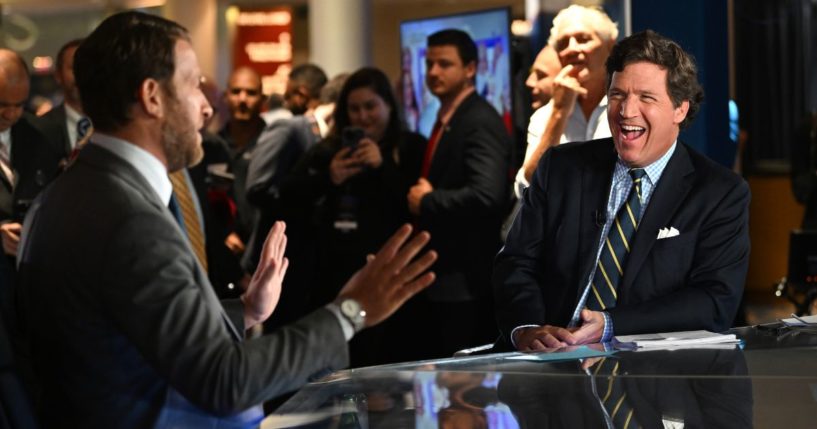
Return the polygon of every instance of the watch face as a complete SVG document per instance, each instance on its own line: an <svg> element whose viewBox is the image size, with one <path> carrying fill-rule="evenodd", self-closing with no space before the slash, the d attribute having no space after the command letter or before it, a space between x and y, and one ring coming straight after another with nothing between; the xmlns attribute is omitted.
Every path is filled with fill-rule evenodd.
<svg viewBox="0 0 817 429"><path fill-rule="evenodd" d="M359 302L353 299L347 299L340 303L340 309L344 316L348 318L356 328L356 330L361 329L365 319L365 313L361 307Z"/></svg>
<svg viewBox="0 0 817 429"><path fill-rule="evenodd" d="M355 317L359 316L360 309L360 305L357 301L350 299L346 299L341 304L341 311L345 314L350 317Z"/></svg>

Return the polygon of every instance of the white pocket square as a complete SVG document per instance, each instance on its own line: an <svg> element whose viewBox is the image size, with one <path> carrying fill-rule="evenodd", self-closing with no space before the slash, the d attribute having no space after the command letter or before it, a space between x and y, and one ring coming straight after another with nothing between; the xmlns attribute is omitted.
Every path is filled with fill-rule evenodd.
<svg viewBox="0 0 817 429"><path fill-rule="evenodd" d="M673 227L669 227L667 228L663 228L659 230L658 234L657 239L662 239L674 237L679 235L679 231L675 228Z"/></svg>

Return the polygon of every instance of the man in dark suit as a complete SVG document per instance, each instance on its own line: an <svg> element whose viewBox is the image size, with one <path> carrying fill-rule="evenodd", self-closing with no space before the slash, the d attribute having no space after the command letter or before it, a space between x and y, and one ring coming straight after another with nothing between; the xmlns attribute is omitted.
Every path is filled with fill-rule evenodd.
<svg viewBox="0 0 817 429"><path fill-rule="evenodd" d="M432 282L433 274L424 272L436 257L432 251L411 262L430 237L423 232L406 244L412 228L405 226L347 284L337 301L272 334L244 342L244 331L264 321L275 308L286 269L284 223L277 223L270 233L258 269L241 299L219 303L178 222L178 205L173 199L168 172L178 171L201 157L200 127L212 111L200 89L201 73L187 31L174 22L140 12L125 12L108 17L82 44L76 54L75 69L84 107L98 130L69 169L44 192L27 217L20 257L22 287L35 367L42 381L41 412L46 427L229 427L259 424L258 403L298 387L311 378L345 365L349 359L346 342L358 330L381 322L406 299Z"/></svg>
<svg viewBox="0 0 817 429"><path fill-rule="evenodd" d="M441 101L438 119L426 150L420 179L407 196L410 211L416 216L418 225L432 232L435 249L439 250L440 260L434 269L438 274L437 286L425 294L431 308L422 318L428 323L430 332L419 332L433 357L450 356L456 350L481 344L494 339L497 329L487 316L491 310L490 272L492 259L499 248L499 235L502 218L508 205L508 183L511 143L502 121L495 109L474 91L477 57L476 45L468 34L459 30L444 30L429 36L426 60L428 89Z"/></svg>
<svg viewBox="0 0 817 429"><path fill-rule="evenodd" d="M5 49L0 49L0 233L5 254L14 256L19 242L20 224L27 208L40 191L56 176L59 159L59 155L47 144L43 135L33 124L34 116L24 111L24 105L28 98L30 85L28 70L22 58L15 52Z"/></svg>
<svg viewBox="0 0 817 429"><path fill-rule="evenodd" d="M524 195L522 208L493 267L497 315L504 345L523 350L611 340L612 335L704 329L719 332L731 327L740 299L748 266L749 243L748 224L749 187L740 177L677 141L679 131L693 120L703 96L693 59L673 42L649 30L624 39L615 46L607 62L608 120L614 138L559 146L548 151L537 168L532 186Z"/></svg>
<svg viewBox="0 0 817 429"><path fill-rule="evenodd" d="M83 139L91 130L91 122L85 115L82 109L81 103L73 72L74 54L83 39L74 39L62 46L57 55L55 74L55 78L63 93L64 102L51 110L37 120L37 125L41 129L51 145L59 152L63 154L63 158L67 158L77 146L77 142Z"/></svg>

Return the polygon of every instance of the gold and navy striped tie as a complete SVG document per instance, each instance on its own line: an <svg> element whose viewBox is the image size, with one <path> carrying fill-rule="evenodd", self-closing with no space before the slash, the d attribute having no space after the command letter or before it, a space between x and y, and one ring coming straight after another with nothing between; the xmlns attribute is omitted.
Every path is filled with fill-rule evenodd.
<svg viewBox="0 0 817 429"><path fill-rule="evenodd" d="M196 256L205 272L208 270L208 266L205 248L205 241L201 230L202 224L194 203L188 181L184 174L181 170L168 174L173 187L173 192L178 209L182 222L179 222L186 233L192 248Z"/></svg>
<svg viewBox="0 0 817 429"><path fill-rule="evenodd" d="M619 372L619 362L615 360L603 358L597 364L593 375L597 380L596 385L601 387L598 391L599 398L609 417L613 427L620 429L627 429L640 427L634 415L634 410L630 405Z"/></svg>
<svg viewBox="0 0 817 429"><path fill-rule="evenodd" d="M641 182L646 172L642 169L633 169L628 172L633 180L633 184L625 204L620 208L603 244L596 270L591 285L592 294L587 300L587 308L597 311L615 307L617 298L618 287L624 273L623 271L632 241L638 228L641 210Z"/></svg>

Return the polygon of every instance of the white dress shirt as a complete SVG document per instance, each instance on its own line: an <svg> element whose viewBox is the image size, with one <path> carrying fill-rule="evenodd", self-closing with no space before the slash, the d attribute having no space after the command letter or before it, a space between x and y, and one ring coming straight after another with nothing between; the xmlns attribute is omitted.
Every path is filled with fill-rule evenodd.
<svg viewBox="0 0 817 429"><path fill-rule="evenodd" d="M66 124L69 140L70 146L72 150L76 147L77 139L78 141L77 124L84 116L68 105L64 103L63 105L65 109L66 115Z"/></svg>
<svg viewBox="0 0 817 429"><path fill-rule="evenodd" d="M164 164L156 157L144 149L126 141L100 132L95 132L90 143L102 147L115 154L137 170L142 175L165 206L169 204L172 192L172 185L168 177L168 173Z"/></svg>
<svg viewBox="0 0 817 429"><path fill-rule="evenodd" d="M585 141L609 137L611 134L606 116L607 102L606 95L591 113L589 120L585 118L583 111L577 103L568 119L564 132L561 136L559 143L562 144L570 142ZM527 137L527 147L524 161L527 162L532 156L539 144L553 110L553 101L551 100L548 104L536 110L530 118ZM530 185L524 176L524 169L520 168L515 179L514 190L517 198L521 198L522 191Z"/></svg>

